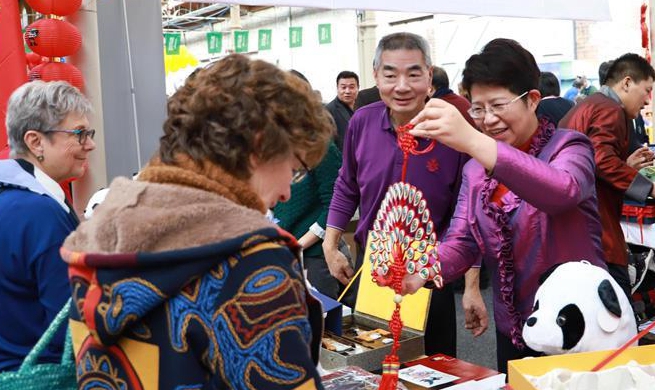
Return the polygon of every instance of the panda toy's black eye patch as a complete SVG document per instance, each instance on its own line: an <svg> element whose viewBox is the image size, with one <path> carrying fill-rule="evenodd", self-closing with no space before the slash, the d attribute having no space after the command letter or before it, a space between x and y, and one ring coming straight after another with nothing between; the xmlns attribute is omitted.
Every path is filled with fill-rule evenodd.
<svg viewBox="0 0 655 390"><path fill-rule="evenodd" d="M561 327L563 336L563 343L562 347L564 350L568 350L576 346L584 334L585 328L584 316L576 304L568 304L559 311L556 321L557 325Z"/></svg>

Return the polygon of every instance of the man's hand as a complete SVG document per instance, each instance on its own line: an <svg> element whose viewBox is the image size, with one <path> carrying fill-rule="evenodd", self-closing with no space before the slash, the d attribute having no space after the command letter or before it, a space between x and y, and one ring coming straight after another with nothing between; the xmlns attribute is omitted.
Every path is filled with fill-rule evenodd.
<svg viewBox="0 0 655 390"><path fill-rule="evenodd" d="M637 170L639 170L645 167L653 165L654 153L650 150L648 146L642 146L634 151L626 160L626 164Z"/></svg>
<svg viewBox="0 0 655 390"><path fill-rule="evenodd" d="M479 289L466 288L462 298L462 304L465 316L465 328L470 330L474 337L477 337L483 334L488 328L488 315L485 304Z"/></svg>
<svg viewBox="0 0 655 390"><path fill-rule="evenodd" d="M337 248L333 248L327 249L324 246L324 255L331 275L337 279L341 283L345 285L348 284L354 273L354 272L347 259Z"/></svg>

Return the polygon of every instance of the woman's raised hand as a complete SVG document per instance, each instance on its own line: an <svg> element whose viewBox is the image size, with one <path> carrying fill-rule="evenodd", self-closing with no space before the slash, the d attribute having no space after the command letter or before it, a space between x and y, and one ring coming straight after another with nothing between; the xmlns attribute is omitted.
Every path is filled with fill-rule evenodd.
<svg viewBox="0 0 655 390"><path fill-rule="evenodd" d="M434 98L429 100L423 110L409 122L415 125L413 129L408 132L414 136L434 139L452 148L461 152L468 153L473 144L475 138L481 134L469 124L456 107L441 99Z"/></svg>

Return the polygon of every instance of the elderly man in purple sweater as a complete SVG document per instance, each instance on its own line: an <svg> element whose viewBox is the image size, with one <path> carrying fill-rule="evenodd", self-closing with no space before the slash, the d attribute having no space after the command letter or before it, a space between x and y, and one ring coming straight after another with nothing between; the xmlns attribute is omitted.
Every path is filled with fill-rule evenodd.
<svg viewBox="0 0 655 390"><path fill-rule="evenodd" d="M359 247L356 267L361 266L368 232L371 228L381 202L389 186L394 183L400 181L403 156L397 144L396 128L407 123L422 110L429 95L432 75L428 44L423 38L411 33L395 33L382 38L377 47L374 63L374 74L382 100L358 109L351 119L344 143L343 164L336 182L328 216L326 234L323 249L331 274L345 285L353 275L353 270L345 258L337 249L339 239L358 206L360 216L355 235L355 240ZM454 210L461 182L461 171L469 156L439 143L431 152L410 158L407 169L406 181L421 189L429 207L438 234L444 233ZM432 295L425 338L426 354L443 353L456 356L455 306L453 292L449 285L442 290L435 290ZM482 334L488 325L486 310L479 291L479 269L472 269L466 278L466 290L462 301L467 317L466 326L477 335ZM427 146L428 140L420 140L419 150Z"/></svg>

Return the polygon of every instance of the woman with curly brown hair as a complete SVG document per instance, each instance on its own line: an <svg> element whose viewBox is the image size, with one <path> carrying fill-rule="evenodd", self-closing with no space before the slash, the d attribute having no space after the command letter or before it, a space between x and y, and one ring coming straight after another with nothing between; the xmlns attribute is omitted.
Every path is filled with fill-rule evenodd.
<svg viewBox="0 0 655 390"><path fill-rule="evenodd" d="M214 389L322 389L315 366L321 333L321 312L304 287L297 241L264 218L266 210L290 197L290 186L320 161L335 130L329 115L306 83L266 62L250 60L242 55L231 55L198 72L170 100L159 152L140 173L138 181L116 178L104 203L66 240L62 253L68 264L76 310L72 315L72 328L80 389L102 384L111 388Z"/></svg>

